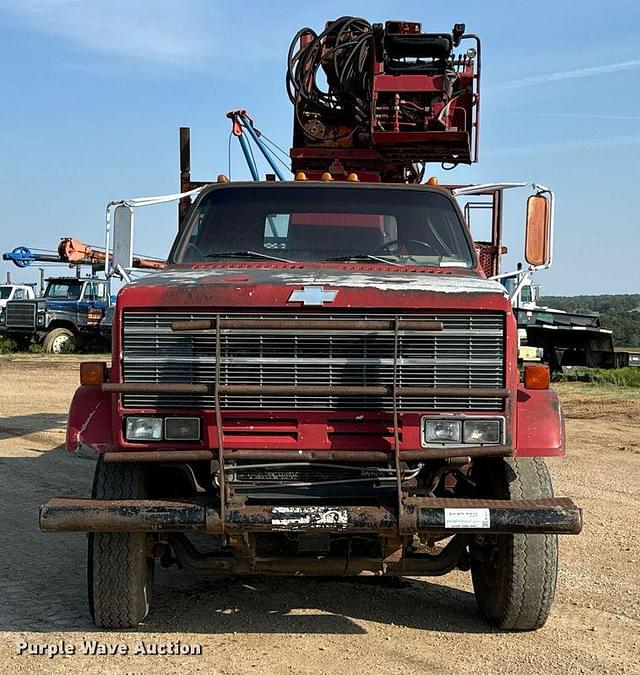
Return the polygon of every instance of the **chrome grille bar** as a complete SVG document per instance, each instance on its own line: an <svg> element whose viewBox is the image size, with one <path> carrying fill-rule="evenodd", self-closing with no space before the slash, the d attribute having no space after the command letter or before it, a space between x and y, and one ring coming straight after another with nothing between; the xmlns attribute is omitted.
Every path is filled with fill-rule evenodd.
<svg viewBox="0 0 640 675"><path fill-rule="evenodd" d="M391 410L394 361L394 333L383 328L394 325L395 315L353 313L331 314L222 314L220 332L220 398L223 409L323 409ZM399 410L503 410L504 401L504 315L497 313L457 314L450 313L405 314L398 318L397 386ZM209 312L124 312L123 371L125 383L152 384L174 383L212 385L216 377L215 331L206 329L203 325L215 325L216 314ZM140 387L141 391L124 393L124 404L129 407L214 408L212 388L186 391L150 391ZM191 330L174 331L176 325L198 327ZM368 387L372 393L358 395L357 388ZM416 386L424 390L417 396L407 390ZM328 327L333 321L343 327L333 332ZM482 397L468 390L482 389Z"/></svg>

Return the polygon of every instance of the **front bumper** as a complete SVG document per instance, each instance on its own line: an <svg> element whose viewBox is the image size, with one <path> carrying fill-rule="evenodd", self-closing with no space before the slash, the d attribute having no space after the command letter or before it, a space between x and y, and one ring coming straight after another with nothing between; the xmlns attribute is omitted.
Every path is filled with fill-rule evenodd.
<svg viewBox="0 0 640 675"><path fill-rule="evenodd" d="M181 501L147 500L102 500L67 498L55 498L40 507L39 528L45 532L175 532L200 531L212 534L257 532L342 533L389 535L438 534L461 534L466 533L489 534L525 533L578 534L582 528L582 511L568 498L528 500L493 500L477 499L415 498L405 501L402 516L398 520L397 509L381 506L303 506L297 505L228 507L223 515L217 508L207 504Z"/></svg>

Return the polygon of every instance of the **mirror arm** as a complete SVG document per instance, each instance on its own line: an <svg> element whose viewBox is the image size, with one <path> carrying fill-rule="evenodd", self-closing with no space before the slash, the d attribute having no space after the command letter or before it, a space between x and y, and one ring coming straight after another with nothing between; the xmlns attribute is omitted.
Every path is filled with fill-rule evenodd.
<svg viewBox="0 0 640 675"><path fill-rule="evenodd" d="M115 269L115 271L127 284L131 283L131 279L127 272L123 269L121 265L117 265Z"/></svg>
<svg viewBox="0 0 640 675"><path fill-rule="evenodd" d="M525 271L521 272L521 277L509 298L512 303L517 297L525 283L530 277L533 270L530 268Z"/></svg>
<svg viewBox="0 0 640 675"><path fill-rule="evenodd" d="M526 282L530 277L532 273L536 268L529 266L526 270L520 269L514 271L493 276L488 278L496 281L508 278L516 277L520 277L519 280L509 298L512 302L517 296Z"/></svg>
<svg viewBox="0 0 640 675"><path fill-rule="evenodd" d="M487 277L491 280L500 280L513 277L519 276L526 271L521 268L514 271L503 273L489 277ZM531 271L532 269L530 266L527 271Z"/></svg>

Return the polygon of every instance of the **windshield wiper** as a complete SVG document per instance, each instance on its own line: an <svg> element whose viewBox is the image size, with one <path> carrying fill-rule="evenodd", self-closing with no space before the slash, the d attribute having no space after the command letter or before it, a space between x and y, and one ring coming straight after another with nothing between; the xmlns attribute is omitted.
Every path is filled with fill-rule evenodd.
<svg viewBox="0 0 640 675"><path fill-rule="evenodd" d="M229 257L230 258L262 258L282 262L291 263L296 262L291 260L277 257L262 253L249 250L247 251L223 252L216 252L207 254L204 256L208 259Z"/></svg>
<svg viewBox="0 0 640 675"><path fill-rule="evenodd" d="M385 264L389 264L395 266L403 266L402 264L380 257L370 254L354 254L352 255L346 255L326 258L321 260L321 262L339 262L343 261L346 262L354 260L374 260Z"/></svg>

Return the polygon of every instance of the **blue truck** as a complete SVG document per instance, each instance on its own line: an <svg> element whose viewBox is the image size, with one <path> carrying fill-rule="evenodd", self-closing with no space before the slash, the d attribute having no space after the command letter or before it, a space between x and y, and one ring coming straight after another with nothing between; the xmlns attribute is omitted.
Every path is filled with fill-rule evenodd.
<svg viewBox="0 0 640 675"><path fill-rule="evenodd" d="M71 353L76 351L87 339L100 336L99 327L104 314L111 303L108 285L104 280L93 278L57 277L48 279L46 288L42 297L34 299L8 301L0 317L0 332L17 343L20 348L25 348L33 341L42 344L47 353Z"/></svg>

